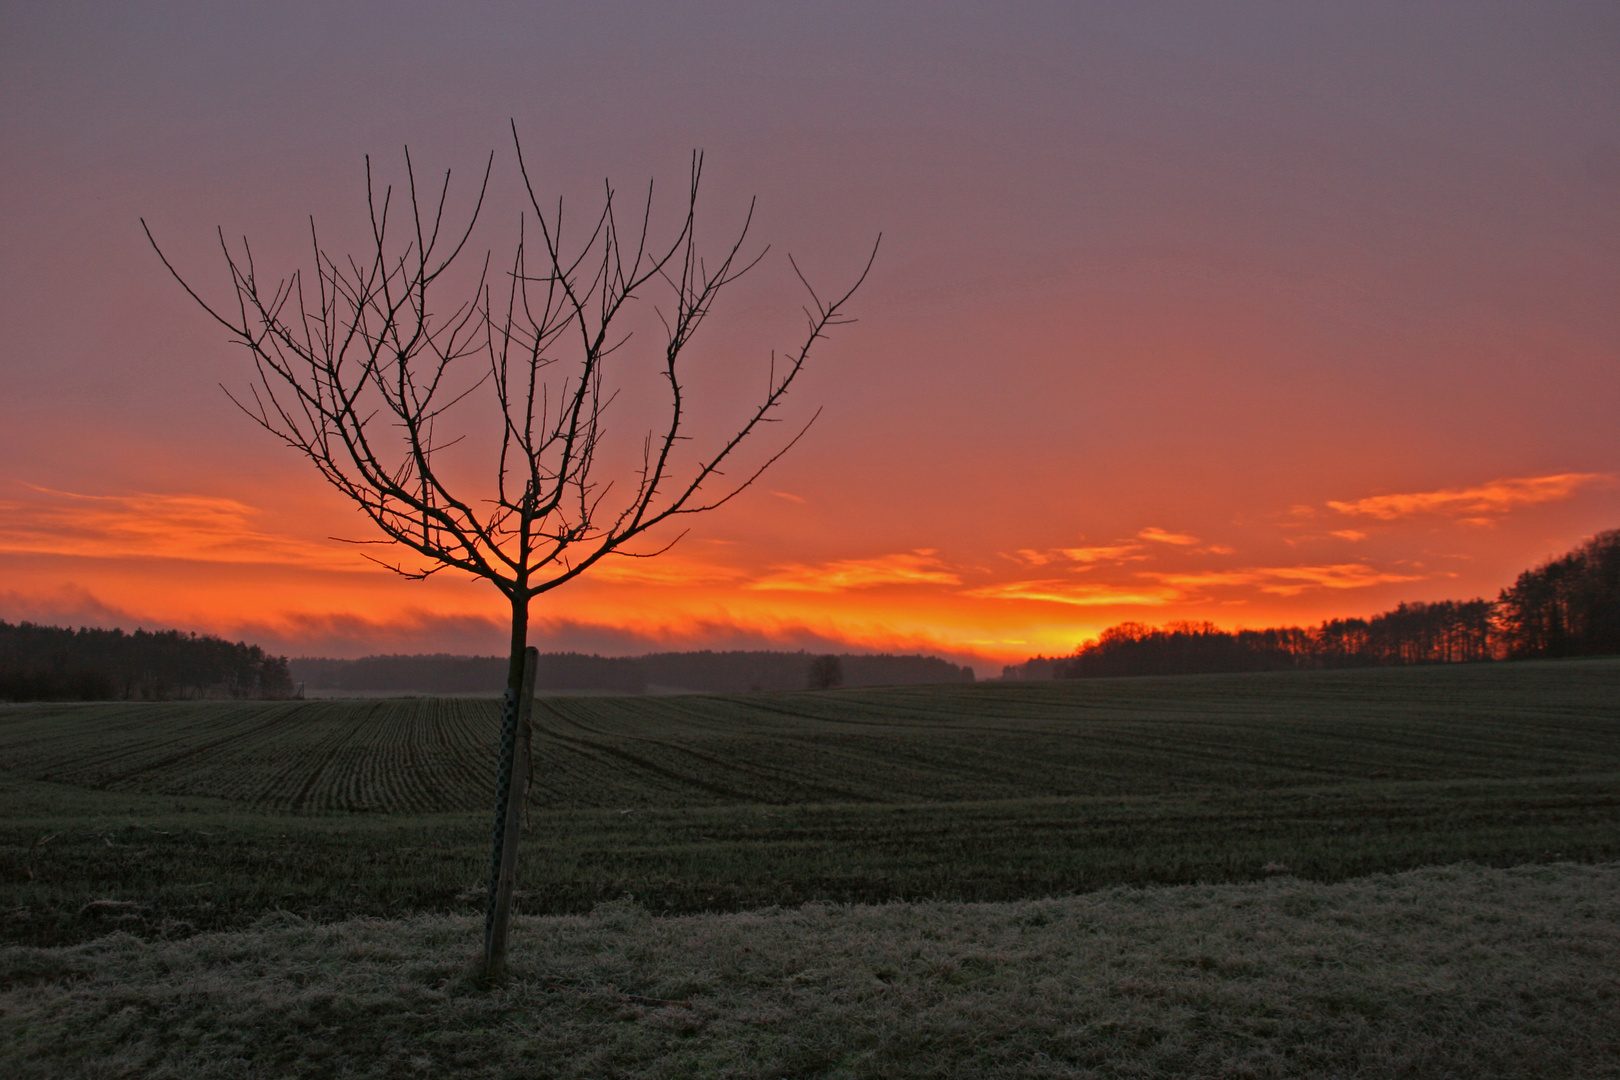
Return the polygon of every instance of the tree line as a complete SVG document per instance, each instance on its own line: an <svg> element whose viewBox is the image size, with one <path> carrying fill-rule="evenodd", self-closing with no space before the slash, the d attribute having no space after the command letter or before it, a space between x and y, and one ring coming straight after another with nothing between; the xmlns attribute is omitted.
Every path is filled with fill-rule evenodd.
<svg viewBox="0 0 1620 1080"><path fill-rule="evenodd" d="M287 658L268 655L260 646L172 630L124 632L120 629L66 628L0 621L0 700L166 700L200 698L281 698L293 693Z"/></svg>
<svg viewBox="0 0 1620 1080"><path fill-rule="evenodd" d="M848 687L973 682L973 670L934 656L844 653L821 656L805 652L737 651L715 652L705 650L697 652L652 654L639 658L651 684L712 692L736 692L826 688L837 684ZM837 664L827 662L829 655Z"/></svg>
<svg viewBox="0 0 1620 1080"><path fill-rule="evenodd" d="M635 657L606 657L574 653L540 654L535 687L542 690L596 690L633 695L660 688L718 692L803 689L807 687L891 685L973 681L973 670L936 657L916 655L838 655L830 658L799 652L708 651L659 653ZM430 693L489 693L503 684L506 658L434 654L373 656L352 660L297 658L289 662L293 678L311 690L392 691Z"/></svg>
<svg viewBox="0 0 1620 1080"><path fill-rule="evenodd" d="M78 629L0 622L0 700L164 700L210 698L286 698L304 689L358 692L493 693L505 683L507 657L441 654L371 656L358 659L288 658L268 655L258 646L177 631ZM805 652L707 651L618 657L569 652L541 654L535 687L544 691L592 690L632 695L663 689L729 692L974 681L973 670L936 657L917 655L815 655Z"/></svg>
<svg viewBox="0 0 1620 1080"><path fill-rule="evenodd" d="M1230 672L1451 663L1620 653L1620 529L1602 532L1565 555L1522 573L1497 599L1404 604L1369 618L1332 619L1315 626L1225 631L1208 622L1173 622L1158 628L1131 621L1111 627L1067 658L1038 657L1004 668L1003 678L1076 678L1130 675Z"/></svg>

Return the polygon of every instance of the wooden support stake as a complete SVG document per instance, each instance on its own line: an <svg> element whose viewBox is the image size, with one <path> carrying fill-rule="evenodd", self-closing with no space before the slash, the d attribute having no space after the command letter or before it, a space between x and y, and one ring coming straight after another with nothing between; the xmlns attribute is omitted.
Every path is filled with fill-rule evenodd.
<svg viewBox="0 0 1620 1080"><path fill-rule="evenodd" d="M516 877L518 846L529 778L529 767L532 732L531 718L539 650L532 646L526 649L522 685L516 706L516 728L512 751L510 783L507 794L486 932L483 973L486 980L499 980L504 973L507 936Z"/></svg>

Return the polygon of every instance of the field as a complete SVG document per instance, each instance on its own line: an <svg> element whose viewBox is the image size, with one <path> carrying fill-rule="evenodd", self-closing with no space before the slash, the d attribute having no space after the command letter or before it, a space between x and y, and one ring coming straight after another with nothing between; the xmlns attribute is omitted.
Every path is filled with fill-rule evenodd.
<svg viewBox="0 0 1620 1080"><path fill-rule="evenodd" d="M1495 865L1620 858L1620 661L664 698L566 698L540 702L537 774L520 873L519 911L565 914L628 895L654 912L720 911L812 901L1015 900L1126 885L1255 880L1286 873L1324 881L1466 860ZM480 911L490 820L495 702L470 699L400 699L388 701L43 705L0 710L0 900L6 941L37 944L74 943L118 928L149 938L244 926L273 910L318 919Z"/></svg>
<svg viewBox="0 0 1620 1080"><path fill-rule="evenodd" d="M551 698L538 702L534 807L538 810L984 802L998 800L1165 796L1409 781L1504 780L1620 774L1620 662L1571 663L899 688L822 692L627 698ZM459 698L355 701L60 705L16 707L0 712L0 766L9 776L111 792L211 797L256 810L297 813L368 812L430 814L485 810L491 796L497 707L493 700Z"/></svg>
<svg viewBox="0 0 1620 1080"><path fill-rule="evenodd" d="M490 991L467 981L484 899L496 709L482 699L13 706L0 711L0 1061L17 1077L318 1075L992 1077L1614 1076L1620 1054L1620 660L1438 668L655 698L558 698L538 702L537 775L522 857L512 980Z"/></svg>

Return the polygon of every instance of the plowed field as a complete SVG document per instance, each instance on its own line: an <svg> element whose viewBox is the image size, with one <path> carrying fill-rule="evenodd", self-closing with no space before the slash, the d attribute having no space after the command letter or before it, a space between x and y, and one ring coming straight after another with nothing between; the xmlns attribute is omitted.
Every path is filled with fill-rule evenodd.
<svg viewBox="0 0 1620 1080"><path fill-rule="evenodd" d="M1620 661L1553 664L873 689L829 692L624 698L551 698L536 703L535 809L666 808L751 804L914 803L1260 791L1372 781L1432 781L1620 775ZM494 699L396 699L259 703L36 705L0 709L0 768L14 777L109 791L217 797L250 807L293 812L370 811L403 814L482 810L491 799L498 712Z"/></svg>
<svg viewBox="0 0 1620 1080"><path fill-rule="evenodd" d="M728 910L814 901L1013 900L1127 885L1250 880L1283 874L1323 881L1465 861L1494 865L1620 859L1620 660L1421 669L674 697L545 699L537 703L536 778L520 861L518 910L575 913L627 895L654 911ZM267 912L294 912L316 920L482 910L488 861L498 707L493 698L261 703L37 705L0 708L0 942L67 943L119 930L151 938L248 925Z"/></svg>

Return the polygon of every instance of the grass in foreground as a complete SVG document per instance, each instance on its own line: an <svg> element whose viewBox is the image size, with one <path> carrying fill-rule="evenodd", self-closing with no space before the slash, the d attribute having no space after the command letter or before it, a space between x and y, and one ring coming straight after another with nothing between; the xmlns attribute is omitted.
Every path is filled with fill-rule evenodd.
<svg viewBox="0 0 1620 1080"><path fill-rule="evenodd" d="M246 930L151 944L123 934L68 948L0 948L0 1059L12 1077L468 1076L945 1077L1579 1077L1615 1076L1620 1053L1620 863L1495 869L1457 866L1327 884L1285 878L1257 884L1111 890L1077 897L999 904L814 905L749 913L657 917L628 902L601 905L587 915L520 919L514 930L513 979L495 991L475 991L465 981L476 918L431 916L316 926L282 914Z"/></svg>

